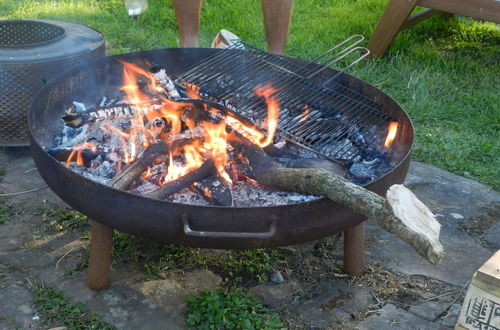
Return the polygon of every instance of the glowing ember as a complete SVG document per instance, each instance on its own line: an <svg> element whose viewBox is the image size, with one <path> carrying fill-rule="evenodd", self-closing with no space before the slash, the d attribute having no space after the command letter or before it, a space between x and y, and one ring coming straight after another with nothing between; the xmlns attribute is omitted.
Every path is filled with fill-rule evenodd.
<svg viewBox="0 0 500 330"><path fill-rule="evenodd" d="M398 127L398 122L393 122L395 121L391 122L390 121L388 128L388 132L384 145L385 148L390 148L390 147L394 140L396 136Z"/></svg>

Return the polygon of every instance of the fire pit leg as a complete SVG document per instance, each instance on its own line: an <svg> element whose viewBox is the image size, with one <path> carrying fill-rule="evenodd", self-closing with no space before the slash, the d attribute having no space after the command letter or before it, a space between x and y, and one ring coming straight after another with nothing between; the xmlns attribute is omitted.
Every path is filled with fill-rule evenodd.
<svg viewBox="0 0 500 330"><path fill-rule="evenodd" d="M92 229L90 247L90 252L87 281L89 287L94 290L100 290L106 288L110 282L111 259L111 255L113 236L113 229L92 220Z"/></svg>
<svg viewBox="0 0 500 330"><path fill-rule="evenodd" d="M352 227L344 232L344 260L343 269L346 274L353 276L361 276L364 270L365 248L365 238L364 240L365 231L364 222Z"/></svg>

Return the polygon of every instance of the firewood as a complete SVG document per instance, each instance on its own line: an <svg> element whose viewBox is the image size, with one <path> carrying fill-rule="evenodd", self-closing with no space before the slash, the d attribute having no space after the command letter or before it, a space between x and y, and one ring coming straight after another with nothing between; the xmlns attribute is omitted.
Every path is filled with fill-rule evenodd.
<svg viewBox="0 0 500 330"><path fill-rule="evenodd" d="M286 168L278 164L261 149L247 141L240 143L243 154L248 158L258 181L262 184L280 189L326 197L337 203L344 205L374 221L385 230L393 234L413 247L416 252L431 263L436 264L440 262L444 254L444 250L439 240L440 225L430 210L408 189L400 185L394 185L390 187L385 198L352 183L347 180L324 169L310 168Z"/></svg>
<svg viewBox="0 0 500 330"><path fill-rule="evenodd" d="M210 175L216 174L215 166L211 159L209 159L203 163L203 165L197 169L187 173L187 174L162 186L157 190L146 195L144 195L150 198L163 200L175 193L181 190L190 186L195 182L199 181L206 177Z"/></svg>
<svg viewBox="0 0 500 330"><path fill-rule="evenodd" d="M160 157L168 154L169 146L163 141L159 141L143 151L136 161L127 166L113 178L109 185L110 187L121 190L127 190L132 184L135 180L139 178L142 173L146 172L148 167L152 165L154 161Z"/></svg>
<svg viewBox="0 0 500 330"><path fill-rule="evenodd" d="M111 187L122 190L126 190L130 188L133 182L137 180L157 159L168 155L169 150L176 150L192 140L187 138L185 139L178 139L168 143L162 140L159 141L143 151L135 161L127 166L113 178L109 185ZM165 160L166 166L168 166L168 156Z"/></svg>

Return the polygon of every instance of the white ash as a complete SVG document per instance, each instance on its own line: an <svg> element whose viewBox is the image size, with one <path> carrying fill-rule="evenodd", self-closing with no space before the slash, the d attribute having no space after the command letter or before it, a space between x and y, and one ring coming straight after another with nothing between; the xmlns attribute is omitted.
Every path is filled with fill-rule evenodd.
<svg viewBox="0 0 500 330"><path fill-rule="evenodd" d="M313 201L318 199L321 197L297 193L273 190L265 187L259 187L249 184L240 182L233 185L231 189L234 207L251 207L276 206ZM177 193L170 196L169 200L179 203L198 205L210 205L202 196L186 188Z"/></svg>
<svg viewBox="0 0 500 330"><path fill-rule="evenodd" d="M90 180L100 184L107 185L108 185L111 180L106 177L102 176L99 174L99 170L95 171L89 171L85 168L75 164L76 163L73 163L69 164L68 168L74 172Z"/></svg>
<svg viewBox="0 0 500 330"><path fill-rule="evenodd" d="M199 194L192 191L188 188L186 188L174 194L169 197L168 200L173 202L185 204L196 205L206 205L204 206L210 205L210 203L204 199L204 197Z"/></svg>

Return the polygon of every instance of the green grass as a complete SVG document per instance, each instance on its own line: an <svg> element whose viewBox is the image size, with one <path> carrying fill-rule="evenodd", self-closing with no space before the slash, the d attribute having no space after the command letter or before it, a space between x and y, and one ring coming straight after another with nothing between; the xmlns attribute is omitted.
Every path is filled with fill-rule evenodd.
<svg viewBox="0 0 500 330"><path fill-rule="evenodd" d="M406 109L415 124L416 140L413 158L479 181L499 190L500 146L500 94L497 89L500 84L500 29L492 23L476 21L458 17L447 19L441 16L435 16L399 34L392 46L383 58L366 60L350 72L376 86L391 96ZM156 48L178 47L178 38L174 12L170 1L150 0L148 11L137 19L128 18L121 0L100 1L96 0L3 0L0 4L0 19L29 18L57 19L87 24L103 32L107 40L107 54L112 54ZM353 33L370 36L386 5L387 0L342 1L317 0L313 1L295 1L295 5L287 50L287 55L310 60ZM205 0L202 9L200 41L202 46L207 47L219 29L225 28L237 34L245 41L261 48L265 48L260 2L249 0Z"/></svg>
<svg viewBox="0 0 500 330"><path fill-rule="evenodd" d="M105 322L100 314L95 312L91 312L87 306L81 303L70 303L68 298L64 296L63 292L49 286L40 285L34 287L32 291L33 299L37 312L41 317L43 322L50 327L63 324L69 329L85 329L106 330L115 329L115 327Z"/></svg>
<svg viewBox="0 0 500 330"><path fill-rule="evenodd" d="M235 289L226 291L220 290L203 291L199 296L187 299L186 325L196 329L281 329L283 325L277 315L270 314L269 310L261 305L256 298L245 295L241 290Z"/></svg>

